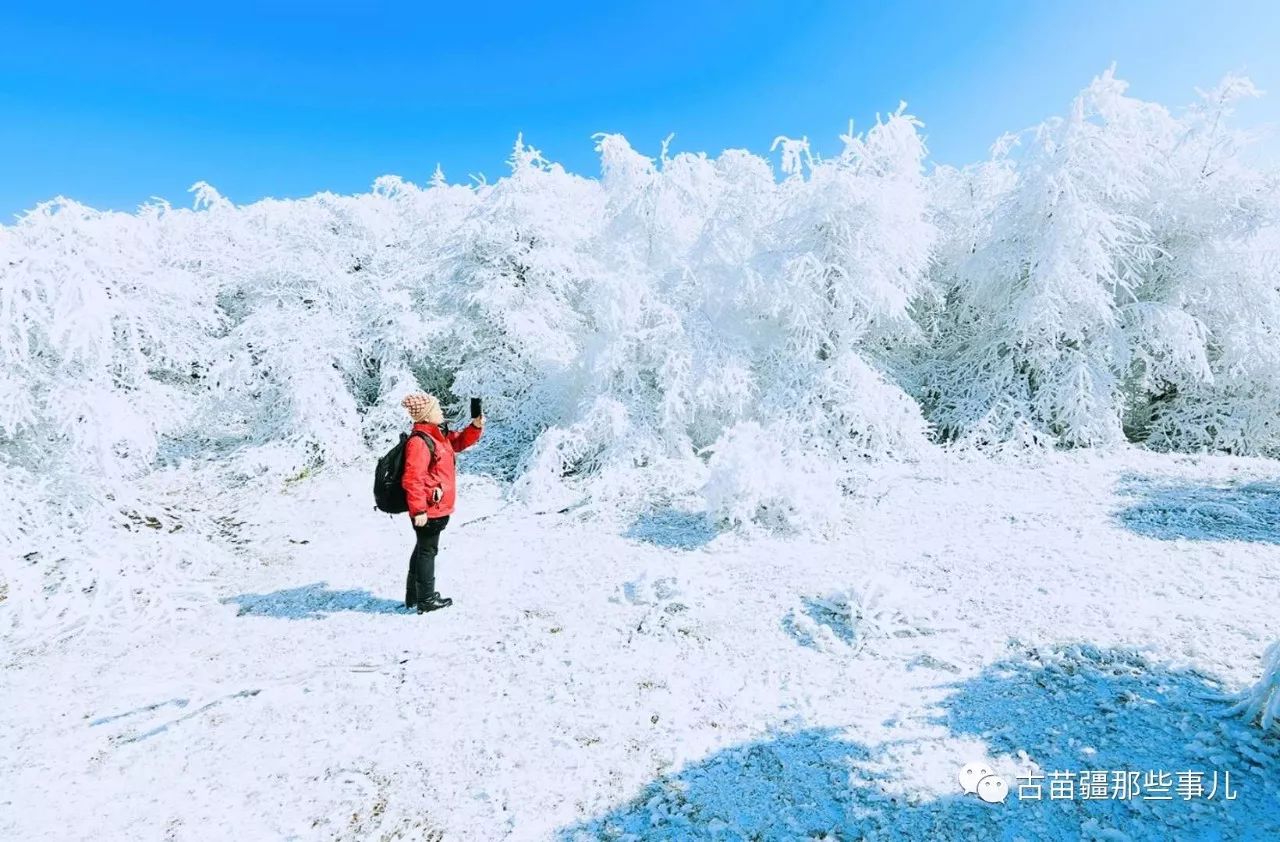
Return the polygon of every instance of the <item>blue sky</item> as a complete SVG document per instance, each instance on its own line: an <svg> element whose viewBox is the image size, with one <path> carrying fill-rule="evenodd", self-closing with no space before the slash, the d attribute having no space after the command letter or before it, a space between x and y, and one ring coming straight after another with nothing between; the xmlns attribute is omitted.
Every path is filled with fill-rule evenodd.
<svg viewBox="0 0 1280 842"><path fill-rule="evenodd" d="M424 182L439 161L452 182L476 172L500 177L516 133L577 173L598 174L591 134L622 131L637 148L652 154L672 131L675 150L767 149L775 135L808 136L820 151L833 150L850 117L862 129L904 98L923 121L934 161L959 164L983 158L995 137L1063 111L1073 95L1114 60L1136 96L1179 106L1228 71L1244 71L1274 95L1240 110L1243 123L1280 122L1280 3L1251 0L1211 2L955 2L876 4L857 2L632 2L488 4L388 3L218 3L8 3L0 15L0 221L59 193L99 207L130 210L153 195L186 206L190 184L205 179L235 201L364 190L384 172Z"/></svg>

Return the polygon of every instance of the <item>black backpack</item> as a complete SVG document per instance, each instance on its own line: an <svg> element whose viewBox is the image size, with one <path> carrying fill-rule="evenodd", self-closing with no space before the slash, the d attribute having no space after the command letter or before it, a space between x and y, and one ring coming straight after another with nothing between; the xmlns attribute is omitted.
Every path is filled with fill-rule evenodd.
<svg viewBox="0 0 1280 842"><path fill-rule="evenodd" d="M415 431L410 434L401 433L399 441L378 461L375 471L374 490L375 508L386 513L396 514L408 512L407 497L402 485L402 479L405 467L405 457L406 445L410 435L420 437L426 444L433 459L435 452L435 444L430 436L420 431Z"/></svg>

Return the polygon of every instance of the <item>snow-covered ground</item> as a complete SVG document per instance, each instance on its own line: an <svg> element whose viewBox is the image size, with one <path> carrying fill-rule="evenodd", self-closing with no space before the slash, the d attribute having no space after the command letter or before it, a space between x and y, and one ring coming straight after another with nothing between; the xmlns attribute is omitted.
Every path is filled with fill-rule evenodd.
<svg viewBox="0 0 1280 842"><path fill-rule="evenodd" d="M543 514L502 504L499 486L478 476L463 477L460 508L443 537L438 580L455 607L420 617L400 606L411 538L407 524L369 511L367 464L320 474L273 496L215 497L228 550L217 567L160 570L122 590L100 581L83 596L93 622L36 635L44 618L26 618L3 648L0 837L8 839L1078 839L1280 838L1280 739L1226 716L1219 698L1255 680L1261 652L1280 630L1280 464L1259 460L1164 456L1135 451L1004 462L951 455L873 468L847 535L828 543L718 534L694 514L659 511L622 531L569 514ZM1090 770L1193 771L1220 774L1216 798L1048 800L1019 799L1014 775ZM961 794L955 773L968 761L986 761L1015 786L1003 805ZM183 536L159 513L138 547ZM1220 773L1228 771L1235 800L1225 801ZM194 490L175 487L173 500L193 500Z"/></svg>

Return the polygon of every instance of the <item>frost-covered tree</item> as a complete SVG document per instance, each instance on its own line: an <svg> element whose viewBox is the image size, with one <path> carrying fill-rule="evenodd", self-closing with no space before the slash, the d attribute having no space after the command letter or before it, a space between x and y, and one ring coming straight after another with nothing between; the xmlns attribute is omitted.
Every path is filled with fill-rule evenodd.
<svg viewBox="0 0 1280 842"><path fill-rule="evenodd" d="M589 326L581 305L583 289L595 280L595 261L587 246L603 220L603 196L598 184L566 172L519 139L512 153L510 176L481 189L470 212L444 240L431 270L437 277L423 286L423 304L447 321L446 331L428 352L431 385L449 405L473 395L487 396L494 424L484 458L508 476L533 467L557 475L576 470L571 460L530 457L530 444L549 427L570 421L577 410L579 359Z"/></svg>
<svg viewBox="0 0 1280 842"><path fill-rule="evenodd" d="M949 309L934 370L927 387L931 415L945 435L962 435L976 431L1001 438L1013 436L1020 425L1028 425L1063 445L1102 445L1120 442L1120 383L1125 345L1115 302L1140 282L1136 268L1149 258L1149 235L1143 220L1132 213L1132 204L1147 194L1152 166L1132 149L1139 143L1119 94L1122 87L1107 73L1076 99L1069 117L1050 121L1032 132L1026 153L1016 163L1017 183L996 202L985 235L955 269L958 282L949 292ZM996 154L1018 148L1011 144Z"/></svg>
<svg viewBox="0 0 1280 842"><path fill-rule="evenodd" d="M917 406L895 381L907 375L904 363L921 336L912 310L931 293L927 271L936 234L928 212L928 188L923 172L925 149L916 120L905 113L905 105L883 122L879 122L863 137L845 134L842 154L830 160L811 161L807 180L794 170L782 185L782 210L778 221L766 234L759 277L776 278L762 298L778 316L787 348L773 374L779 384L791 383L791 389L779 389L779 410L799 416L795 401L803 396L817 401L797 423L809 422L808 434L821 452L842 463L869 455L901 455L914 451L924 439L925 425Z"/></svg>
<svg viewBox="0 0 1280 842"><path fill-rule="evenodd" d="M1075 100L1070 115L998 144L993 164L959 173L947 170L935 176L940 216L948 222L936 272L944 285L941 305L925 309L933 344L922 364L917 395L943 434L981 443L1027 437L1067 446L1115 444L1127 436L1171 448L1215 447L1240 452L1272 452L1275 446L1269 416L1276 403L1274 355L1249 341L1274 334L1276 289L1263 244L1276 213L1275 179L1245 165L1237 155L1241 138L1225 129L1232 100L1253 91L1246 81L1230 79L1206 97L1209 104L1177 117L1160 106L1124 96L1125 86L1108 71ZM1222 380L1250 398L1218 400Z"/></svg>
<svg viewBox="0 0 1280 842"><path fill-rule="evenodd" d="M210 370L211 399L200 427L189 432L188 441L204 441L210 447L264 446L305 455L305 463L318 464L326 457L350 457L360 443L356 399L345 378L358 371L360 291L349 277L360 271L365 246L354 202L324 193L284 208L272 199L237 209L205 187L202 197L205 228L195 246L206 281L217 289L218 310L224 319L225 333L214 338L218 354Z"/></svg>
<svg viewBox="0 0 1280 842"><path fill-rule="evenodd" d="M1280 454L1280 313L1280 178L1246 163L1243 154L1252 138L1228 125L1236 100L1260 94L1247 79L1228 77L1165 133L1163 148L1173 175L1161 184L1148 214L1157 249L1147 272L1146 291L1126 309L1126 317L1138 339L1132 375L1139 433L1153 446L1179 450L1211 449L1246 454Z"/></svg>
<svg viewBox="0 0 1280 842"><path fill-rule="evenodd" d="M524 482L540 496L572 495L560 480L588 478L599 508L629 510L694 492L701 467L693 453L715 437L705 401L698 400L699 386L709 380L718 357L700 338L709 315L701 308L703 287L693 276L688 255L701 235L721 187L717 164L700 155L663 156L659 163L637 153L619 136L601 136L603 223L588 246L595 257L593 277L582 289L583 342L575 382L576 415L541 435Z"/></svg>
<svg viewBox="0 0 1280 842"><path fill-rule="evenodd" d="M146 205L136 214L98 212L66 199L40 205L3 232L4 257L0 264L0 427L4 456L12 466L49 473L76 467L117 479L135 476L149 467L160 432L183 416L194 370L205 360L201 339L218 323L210 292L196 282L186 244L173 217L184 215L161 205Z"/></svg>
<svg viewBox="0 0 1280 842"><path fill-rule="evenodd" d="M785 180L779 185L765 159L732 150L713 160L700 155L663 155L658 163L639 155L618 137L600 139L612 223L606 232L612 270L593 299L597 322L613 334L597 348L590 362L601 394L596 401L637 446L619 457L661 479L661 489L685 491L698 479L711 508L730 521L833 521L843 485L857 472L859 456L909 452L923 443L925 425L914 402L891 380L900 347L917 339L910 306L922 291L934 229L926 220L927 186L922 173L923 148L915 121L900 111L862 137L846 136L843 154L830 161L813 160L803 141L784 141ZM771 472L745 457L751 447L762 453L776 448L785 441L787 470ZM705 470L694 454L708 456Z"/></svg>

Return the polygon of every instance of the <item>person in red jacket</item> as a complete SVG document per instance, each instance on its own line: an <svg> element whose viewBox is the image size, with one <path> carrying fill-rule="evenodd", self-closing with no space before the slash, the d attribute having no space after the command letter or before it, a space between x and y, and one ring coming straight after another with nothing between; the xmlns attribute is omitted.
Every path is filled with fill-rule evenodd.
<svg viewBox="0 0 1280 842"><path fill-rule="evenodd" d="M435 565L440 535L454 509L456 496L456 453L474 445L481 436L484 420L483 416L475 418L462 431L450 432L442 429L443 415L438 399L425 393L412 393L401 401L413 421L413 432L430 436L434 449L417 435L410 435L405 446L405 466L402 481L416 538L415 546L411 556L406 588L406 608L416 607L419 615L452 605L452 599L442 597L435 589Z"/></svg>

